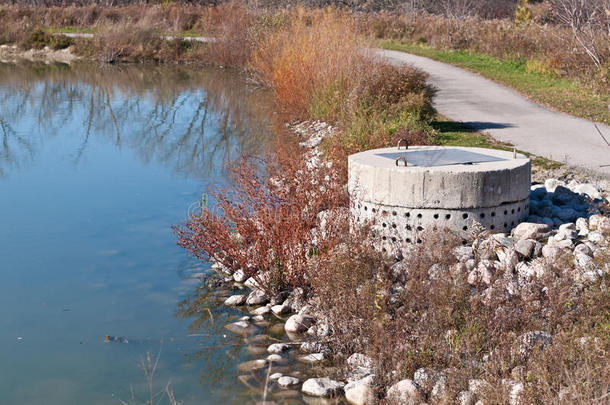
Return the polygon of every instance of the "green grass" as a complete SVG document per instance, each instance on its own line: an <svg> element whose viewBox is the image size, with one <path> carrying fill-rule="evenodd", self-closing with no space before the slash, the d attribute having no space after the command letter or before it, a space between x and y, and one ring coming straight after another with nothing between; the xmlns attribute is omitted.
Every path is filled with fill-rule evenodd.
<svg viewBox="0 0 610 405"><path fill-rule="evenodd" d="M551 73L538 73L528 68L526 59L499 59L488 55L458 50L439 50L424 44L406 43L395 41L383 41L379 44L382 48L407 52L448 63L466 69L513 88L529 98L550 108L584 118L610 124L610 94L598 94L589 86L578 81L559 77Z"/></svg>
<svg viewBox="0 0 610 405"><path fill-rule="evenodd" d="M63 34L68 33L79 33L83 34L85 33L89 34L93 34L97 32L97 29L93 28L88 28L70 27L66 27L58 28L50 27L45 30L51 33Z"/></svg>
<svg viewBox="0 0 610 405"><path fill-rule="evenodd" d="M484 134L479 132L463 123L449 120L442 116L438 115L435 119L430 122L430 126L434 129L435 134L433 143L445 146L455 146L472 147L489 148L513 151L513 146L507 143L500 142ZM554 169L560 167L561 163L541 157L533 155L525 151L517 150L517 152L524 154L532 159L532 166L543 169Z"/></svg>

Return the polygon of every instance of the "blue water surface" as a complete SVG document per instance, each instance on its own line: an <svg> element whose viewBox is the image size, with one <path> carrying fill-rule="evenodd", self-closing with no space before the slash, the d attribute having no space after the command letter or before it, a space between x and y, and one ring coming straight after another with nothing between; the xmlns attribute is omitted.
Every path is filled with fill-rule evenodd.
<svg viewBox="0 0 610 405"><path fill-rule="evenodd" d="M199 327L192 327L193 317L176 315L179 303L194 292L207 265L188 256L177 244L170 226L182 222L211 185L225 185L225 164L241 152L260 152L272 134L272 106L268 93L250 88L243 77L222 71L153 66L123 66L0 64L0 390L3 404L103 404L133 401L140 404L148 397L147 384L138 363L150 352L153 363L159 356L154 382L156 392L169 381L177 397L186 404L241 402L245 396L236 387L235 363L245 356L223 329L206 323ZM104 343L105 334L127 338L129 343ZM222 318L232 316L225 310L214 314Z"/></svg>

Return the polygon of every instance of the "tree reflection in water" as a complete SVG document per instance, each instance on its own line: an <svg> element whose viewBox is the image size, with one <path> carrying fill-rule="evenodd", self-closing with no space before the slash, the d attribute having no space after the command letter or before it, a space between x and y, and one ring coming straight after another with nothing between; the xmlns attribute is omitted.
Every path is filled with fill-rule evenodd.
<svg viewBox="0 0 610 405"><path fill-rule="evenodd" d="M258 148L273 129L271 94L247 85L245 78L230 72L208 69L182 67L126 65L120 66L79 63L74 65L14 64L0 64L0 176L9 175L11 170L23 168L34 160L43 143L52 137L65 136L65 128L79 127L79 132L68 135L80 139L78 148L72 153L74 165L78 165L88 150L88 144L94 137L105 142L111 142L119 148L133 148L144 161L157 161L186 176L207 177L220 160L226 162L236 150L243 152Z"/></svg>

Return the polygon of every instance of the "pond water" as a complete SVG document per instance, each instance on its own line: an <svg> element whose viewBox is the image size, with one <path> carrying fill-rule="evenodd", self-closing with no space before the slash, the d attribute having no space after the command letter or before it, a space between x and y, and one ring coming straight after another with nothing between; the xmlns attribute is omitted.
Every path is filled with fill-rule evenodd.
<svg viewBox="0 0 610 405"><path fill-rule="evenodd" d="M256 357L241 339L222 327L228 320L243 314L222 307L200 287L208 265L188 256L176 243L171 226L181 222L211 184L225 183L225 164L242 151L258 152L273 134L273 112L269 93L251 88L243 77L222 71L154 66L123 66L0 64L0 345L0 402L8 404L103 404L127 402L143 403L148 397L148 386L138 362L148 354L159 360L154 379L155 393L169 382L177 398L185 404L232 403L261 399L238 383L236 364ZM126 338L128 343L104 343L106 334ZM178 305L191 295L194 306Z"/></svg>

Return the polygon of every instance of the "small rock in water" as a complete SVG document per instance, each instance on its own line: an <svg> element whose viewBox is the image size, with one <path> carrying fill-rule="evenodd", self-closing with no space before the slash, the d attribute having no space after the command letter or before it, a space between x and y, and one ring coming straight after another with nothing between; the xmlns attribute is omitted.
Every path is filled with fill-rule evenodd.
<svg viewBox="0 0 610 405"><path fill-rule="evenodd" d="M263 305L269 302L269 299L265 292L261 290L256 289L249 294L247 299L246 302L247 305Z"/></svg>
<svg viewBox="0 0 610 405"><path fill-rule="evenodd" d="M271 355L267 356L267 360L271 362L276 364L280 364L287 363L287 360L285 359L281 356L277 354L269 354Z"/></svg>
<svg viewBox="0 0 610 405"><path fill-rule="evenodd" d="M263 359L259 359L257 360L247 361L238 365L237 368L242 371L252 371L261 369L266 367L268 363L268 361Z"/></svg>
<svg viewBox="0 0 610 405"><path fill-rule="evenodd" d="M227 325L225 325L225 328L232 332L237 334L244 335L252 333L256 330L256 327L250 323L245 321L239 321L237 322L231 323Z"/></svg>
<svg viewBox="0 0 610 405"><path fill-rule="evenodd" d="M257 315L263 315L267 314L272 311L271 310L270 307L266 306L262 306L262 307L257 308L251 312Z"/></svg>
<svg viewBox="0 0 610 405"><path fill-rule="evenodd" d="M291 308L290 305L284 304L279 304L271 307L271 310L274 314L278 315L287 314L291 312Z"/></svg>
<svg viewBox="0 0 610 405"><path fill-rule="evenodd" d="M276 354L285 352L290 350L293 348L289 345L284 343L275 343L270 345L267 349L267 352Z"/></svg>
<svg viewBox="0 0 610 405"><path fill-rule="evenodd" d="M307 331L308 328L313 325L314 321L311 317L304 315L297 315L299 314L291 316L286 322L285 327L286 332L301 333Z"/></svg>
<svg viewBox="0 0 610 405"><path fill-rule="evenodd" d="M229 306L233 306L244 305L246 302L246 296L244 295L235 295L228 297L224 302L225 305Z"/></svg>
<svg viewBox="0 0 610 405"><path fill-rule="evenodd" d="M340 382L332 380L328 378L310 378L304 382L302 388L302 392L307 395L319 397L332 397L340 395L343 391L344 384Z"/></svg>
<svg viewBox="0 0 610 405"><path fill-rule="evenodd" d="M283 374L281 373L275 373L270 375L269 380L273 381L277 380L283 376Z"/></svg>
<svg viewBox="0 0 610 405"><path fill-rule="evenodd" d="M300 380L297 378L289 376L281 376L277 381L278 385L283 388L294 386L299 384Z"/></svg>

